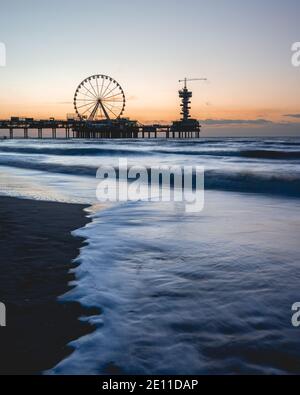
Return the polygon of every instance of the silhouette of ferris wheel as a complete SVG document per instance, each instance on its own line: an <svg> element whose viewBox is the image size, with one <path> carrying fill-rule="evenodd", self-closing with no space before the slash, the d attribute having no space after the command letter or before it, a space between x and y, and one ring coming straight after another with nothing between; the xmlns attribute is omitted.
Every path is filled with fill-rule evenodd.
<svg viewBox="0 0 300 395"><path fill-rule="evenodd" d="M80 119L86 119L92 121L107 119L117 119L121 117L124 111L126 102L124 93L122 88L117 81L110 77L105 75L93 75L82 81L77 88L74 97L74 107L77 114Z"/></svg>

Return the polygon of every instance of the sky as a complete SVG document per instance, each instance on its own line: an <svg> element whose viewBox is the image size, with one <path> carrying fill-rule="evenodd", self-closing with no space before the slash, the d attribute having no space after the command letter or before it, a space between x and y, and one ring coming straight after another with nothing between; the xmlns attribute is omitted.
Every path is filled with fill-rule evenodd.
<svg viewBox="0 0 300 395"><path fill-rule="evenodd" d="M169 122L180 117L178 90L180 86L178 80L185 77L196 78L207 77L207 82L191 82L189 87L193 92L191 116L201 120L205 131L212 134L296 134L300 135L300 67L293 67L291 47L294 42L300 42L300 0L209 0L109 0L59 0L46 1L36 0L0 0L0 41L6 45L7 67L0 67L0 119L12 116L32 116L38 118L65 118L67 113L74 113L73 98L76 87L85 78L94 74L106 74L117 80L123 88L127 99L125 116L144 122Z"/></svg>

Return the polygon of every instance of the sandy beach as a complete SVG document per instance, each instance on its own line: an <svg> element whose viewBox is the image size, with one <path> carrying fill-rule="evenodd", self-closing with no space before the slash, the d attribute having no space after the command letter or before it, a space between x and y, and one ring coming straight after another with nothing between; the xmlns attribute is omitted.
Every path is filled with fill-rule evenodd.
<svg viewBox="0 0 300 395"><path fill-rule="evenodd" d="M5 303L7 311L7 326L0 328L0 348L1 352L0 365L0 374L39 374L52 367L73 350L66 345L71 341L93 330L92 326L79 321L79 317L91 313L87 309L83 309L78 303L59 303L57 298L70 289L68 284L73 278L69 271L75 264L71 262L77 255L84 241L71 235L72 231L85 225L88 221L83 210L84 206L77 205L25 200L6 197L0 197L0 245L1 255L0 266L1 270L0 281L0 301Z"/></svg>

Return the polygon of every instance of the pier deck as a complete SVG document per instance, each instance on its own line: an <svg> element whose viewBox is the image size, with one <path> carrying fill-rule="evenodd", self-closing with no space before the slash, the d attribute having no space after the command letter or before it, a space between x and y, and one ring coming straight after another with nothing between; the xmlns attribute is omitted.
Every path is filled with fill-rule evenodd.
<svg viewBox="0 0 300 395"><path fill-rule="evenodd" d="M41 139L45 138L49 138L49 130L50 132L50 138L55 139L61 138L70 139L99 139L103 138L107 139L122 138L144 139L145 138L163 138L170 139L174 138L179 139L200 138L200 130L185 130L179 131L172 130L172 125L162 125L158 124L150 125L143 125L130 121L126 124L116 122L112 124L105 124L101 123L76 120L57 120L53 119L47 120L23 119L13 119L9 120L0 120L0 130L5 131L1 137L12 139L17 138L15 131L23 130L22 136L24 139L35 138ZM37 131L36 137L33 136L33 130ZM47 130L48 137L45 137L45 130ZM64 133L57 134L58 129Z"/></svg>

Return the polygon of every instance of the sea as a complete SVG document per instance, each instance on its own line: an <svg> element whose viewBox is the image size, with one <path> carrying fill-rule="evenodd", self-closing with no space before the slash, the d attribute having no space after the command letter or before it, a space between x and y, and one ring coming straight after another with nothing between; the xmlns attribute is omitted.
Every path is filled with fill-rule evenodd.
<svg viewBox="0 0 300 395"><path fill-rule="evenodd" d="M75 285L67 294L60 296L59 302L76 301L87 307L98 307L99 315L79 318L94 325L93 332L72 342L73 352L44 374L104 374L111 371L132 374L300 374L300 328L292 325L292 306L300 300L300 138L202 138L195 140L0 140L0 194L38 200L85 204L90 221L83 229L74 229L74 236L84 237L85 242L74 263ZM97 185L96 172L101 165L117 167L119 158L127 159L130 165L150 167L159 165L204 166L204 207L202 211L190 213L186 211L184 202L141 201L99 202L96 196Z"/></svg>

